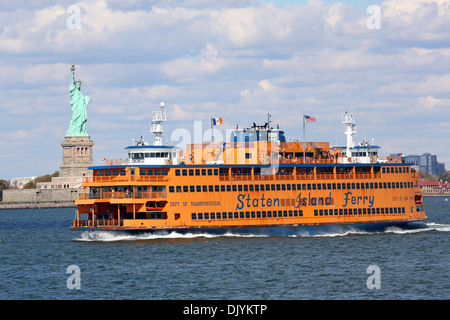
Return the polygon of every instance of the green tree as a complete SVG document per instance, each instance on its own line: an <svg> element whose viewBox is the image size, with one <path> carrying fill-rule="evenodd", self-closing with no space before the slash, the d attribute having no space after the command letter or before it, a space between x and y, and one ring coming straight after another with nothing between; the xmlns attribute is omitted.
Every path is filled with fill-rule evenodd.
<svg viewBox="0 0 450 320"><path fill-rule="evenodd" d="M8 181L0 179L0 201L2 201L2 198L3 190L11 188L10 187L10 186L8 182Z"/></svg>
<svg viewBox="0 0 450 320"><path fill-rule="evenodd" d="M56 171L52 174L48 174L41 176L38 177L24 185L23 189L34 189L36 188L36 184L40 182L51 182L52 177L58 177L59 175L59 171Z"/></svg>
<svg viewBox="0 0 450 320"><path fill-rule="evenodd" d="M443 181L443 182L447 181L450 182L450 171L447 171L445 172L440 175L439 175L438 179Z"/></svg>

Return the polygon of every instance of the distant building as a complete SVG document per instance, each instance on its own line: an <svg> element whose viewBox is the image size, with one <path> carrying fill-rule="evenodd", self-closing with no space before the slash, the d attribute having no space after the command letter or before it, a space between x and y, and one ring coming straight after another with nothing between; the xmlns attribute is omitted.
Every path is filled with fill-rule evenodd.
<svg viewBox="0 0 450 320"><path fill-rule="evenodd" d="M424 153L421 155L409 155L404 157L404 161L408 163L412 163L418 170L418 171L427 173L431 175L438 176L445 172L445 164L437 162L437 156L430 153Z"/></svg>
<svg viewBox="0 0 450 320"><path fill-rule="evenodd" d="M11 188L18 189L22 189L24 185L25 185L29 182L37 178L35 177L20 177L16 178L13 178L9 180L9 184Z"/></svg>

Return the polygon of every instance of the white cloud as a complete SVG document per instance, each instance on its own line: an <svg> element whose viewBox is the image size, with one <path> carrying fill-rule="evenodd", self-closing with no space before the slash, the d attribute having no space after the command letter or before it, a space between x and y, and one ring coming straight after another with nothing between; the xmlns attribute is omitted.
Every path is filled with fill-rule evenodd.
<svg viewBox="0 0 450 320"><path fill-rule="evenodd" d="M61 158L60 144L70 120L68 89L71 63L77 65L76 76L84 81L82 91L93 98L88 110L88 131L102 157L109 156L106 152L119 153L131 140L147 132L152 110L157 109L161 100L165 102L169 117L166 132L177 127L189 127L194 120L206 121L213 116L221 116L227 124L247 126L254 122L266 122L267 113L272 113L273 124L279 121L289 136L299 137L299 118L302 113L317 115L318 122L309 128L309 135L315 139L334 142L337 134L341 135L340 114L347 109L357 114L360 132L365 132L391 152L419 153L426 152L434 136L439 133L441 145L448 135L445 119L450 118L450 73L450 29L450 1L387 0L381 3L381 30L369 30L366 25L368 13L349 2L310 1L302 5L277 6L252 0L247 1L231 0L214 3L204 0L130 1L79 1L81 30L70 30L65 23L70 15L65 11L74 1L60 0L49 6L43 1L3 1L0 7L0 132L12 143L1 142L0 160L5 152L16 155L12 162L24 164L20 168L29 168L26 163L28 148L39 145L33 152L46 163L57 166ZM48 173L59 168L48 167L46 172L13 172L1 159L0 178ZM434 149L440 158L450 159L449 151L439 146ZM418 124L434 132L429 137L426 129L417 132ZM55 153L43 152L50 147Z"/></svg>

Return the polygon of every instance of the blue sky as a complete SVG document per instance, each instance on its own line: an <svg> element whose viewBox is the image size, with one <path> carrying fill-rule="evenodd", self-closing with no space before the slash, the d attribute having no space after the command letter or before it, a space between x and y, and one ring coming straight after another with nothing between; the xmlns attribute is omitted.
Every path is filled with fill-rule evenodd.
<svg viewBox="0 0 450 320"><path fill-rule="evenodd" d="M126 155L124 148L135 138L154 139L148 130L152 111L157 109L161 101L165 102L169 120L165 127L165 141L176 144L171 134L178 129L193 131L194 121L203 121L203 131L208 130L210 117L223 117L222 130L265 122L270 112L273 124L280 124L288 138L302 139L301 115L308 114L316 116L318 122L308 125L308 138L317 141L329 141L333 146L345 140L340 114L348 110L355 114L358 127L357 141L373 139L385 156L391 153L416 154L431 152L450 169L450 27L450 1L440 0L333 1L329 0L291 1L226 0L214 2L205 0L125 1L88 0L84 1L3 0L0 8L0 179L41 175L59 170L62 160L62 143L71 118L68 90L71 64L77 64L76 77L83 81L82 91L92 99L88 109L88 131L94 143L94 162L101 165L103 158L120 158ZM366 12L370 5L377 5L378 11Z"/></svg>

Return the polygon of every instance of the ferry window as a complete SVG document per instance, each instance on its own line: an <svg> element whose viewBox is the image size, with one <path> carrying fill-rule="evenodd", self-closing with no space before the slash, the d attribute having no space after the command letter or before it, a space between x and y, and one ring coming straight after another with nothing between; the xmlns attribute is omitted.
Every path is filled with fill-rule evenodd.
<svg viewBox="0 0 450 320"><path fill-rule="evenodd" d="M302 185L301 184L297 184L297 190L302 190ZM303 190L304 190L304 189L303 188Z"/></svg>
<svg viewBox="0 0 450 320"><path fill-rule="evenodd" d="M119 173L118 170L113 170L112 175L114 176L118 176Z"/></svg>
<svg viewBox="0 0 450 320"><path fill-rule="evenodd" d="M378 184L376 181L374 184L375 189L378 189Z"/></svg>
<svg viewBox="0 0 450 320"><path fill-rule="evenodd" d="M214 190L214 186L210 185L208 187L209 192L213 192Z"/></svg>
<svg viewBox="0 0 450 320"><path fill-rule="evenodd" d="M200 176L200 169L195 169L195 174L196 176Z"/></svg>
<svg viewBox="0 0 450 320"><path fill-rule="evenodd" d="M299 210L299 216L303 216L303 211L301 210Z"/></svg>
<svg viewBox="0 0 450 320"><path fill-rule="evenodd" d="M291 186L292 185L288 184L287 183L286 188L289 192L291 190ZM284 186L284 185L283 184L283 186Z"/></svg>
<svg viewBox="0 0 450 320"><path fill-rule="evenodd" d="M98 172L97 170L97 176L103 176L104 175L104 171L103 170L99 170Z"/></svg>
<svg viewBox="0 0 450 320"><path fill-rule="evenodd" d="M221 185L220 188L221 188L221 192L225 192L225 185Z"/></svg>
<svg viewBox="0 0 450 320"><path fill-rule="evenodd" d="M149 175L153 175L153 170L151 169L147 169L147 173L145 174Z"/></svg>
<svg viewBox="0 0 450 320"><path fill-rule="evenodd" d="M289 210L289 217L292 217L293 215L293 214L292 210Z"/></svg>
<svg viewBox="0 0 450 320"><path fill-rule="evenodd" d="M394 171L395 169L395 173L398 173L398 167L395 167Z"/></svg>
<svg viewBox="0 0 450 320"><path fill-rule="evenodd" d="M226 185L226 190L227 192L231 192L231 186L230 185Z"/></svg>
<svg viewBox="0 0 450 320"><path fill-rule="evenodd" d="M320 209L319 211L319 215L322 216L323 216L323 209Z"/></svg>
<svg viewBox="0 0 450 320"><path fill-rule="evenodd" d="M250 184L249 187L249 191L254 191L254 185Z"/></svg>
<svg viewBox="0 0 450 320"><path fill-rule="evenodd" d="M261 218L261 213L262 212L258 211L257 210L256 215L257 218Z"/></svg>
<svg viewBox="0 0 450 320"><path fill-rule="evenodd" d="M162 169L162 175L168 175L168 169Z"/></svg>
<svg viewBox="0 0 450 320"><path fill-rule="evenodd" d="M203 184L202 189L203 192L207 192L207 187L208 186L204 185Z"/></svg>
<svg viewBox="0 0 450 320"><path fill-rule="evenodd" d="M195 192L195 186L190 186L190 192Z"/></svg>
<svg viewBox="0 0 450 320"><path fill-rule="evenodd" d="M405 213L405 207L402 207L402 213Z"/></svg>
<svg viewBox="0 0 450 320"><path fill-rule="evenodd" d="M257 183L255 186L254 184L254 189L255 191L259 191L259 186Z"/></svg>
<svg viewBox="0 0 450 320"><path fill-rule="evenodd" d="M197 213L198 219L203 219L203 213L198 213L198 215Z"/></svg>
<svg viewBox="0 0 450 320"><path fill-rule="evenodd" d="M269 184L266 184L265 186L265 190L268 191L272 190L271 189Z"/></svg>
<svg viewBox="0 0 450 320"><path fill-rule="evenodd" d="M282 190L280 188L280 184L277 184L276 186L276 190L278 191Z"/></svg>
<svg viewBox="0 0 450 320"><path fill-rule="evenodd" d="M245 159L252 159L252 153L245 153Z"/></svg>
<svg viewBox="0 0 450 320"><path fill-rule="evenodd" d="M383 167L382 170L383 175L385 172L386 174L385 170L386 171L385 169L387 168Z"/></svg>
<svg viewBox="0 0 450 320"><path fill-rule="evenodd" d="M314 216L317 216L318 214L318 212L316 208L314 211Z"/></svg>
<svg viewBox="0 0 450 320"><path fill-rule="evenodd" d="M296 184L292 184L292 190L294 190L295 192L296 188Z"/></svg>
<svg viewBox="0 0 450 320"><path fill-rule="evenodd" d="M394 209L394 213L396 214L397 212L397 207L392 208Z"/></svg>
<svg viewBox="0 0 450 320"><path fill-rule="evenodd" d="M202 176L206 176L206 169L201 169Z"/></svg>
<svg viewBox="0 0 450 320"><path fill-rule="evenodd" d="M181 190L181 186L176 186L176 192L181 192L182 188Z"/></svg>
<svg viewBox="0 0 450 320"><path fill-rule="evenodd" d="M182 169L182 176L187 176L187 170L186 169Z"/></svg>
<svg viewBox="0 0 450 320"><path fill-rule="evenodd" d="M271 184L271 190L274 191L275 191L275 184Z"/></svg>
<svg viewBox="0 0 450 320"><path fill-rule="evenodd" d="M239 212L239 218L244 218L244 212Z"/></svg>
<svg viewBox="0 0 450 320"><path fill-rule="evenodd" d="M351 183L347 183L347 189L351 189Z"/></svg>
<svg viewBox="0 0 450 320"><path fill-rule="evenodd" d="M155 175L161 175L161 170L159 169L155 169L154 172Z"/></svg>
<svg viewBox="0 0 450 320"><path fill-rule="evenodd" d="M236 185L232 185L232 191L235 192L237 191L237 186Z"/></svg>
<svg viewBox="0 0 450 320"><path fill-rule="evenodd" d="M255 218L255 213L253 210L251 213L251 218Z"/></svg>
<svg viewBox="0 0 450 320"><path fill-rule="evenodd" d="M363 213L364 215L367 214L367 208L363 208ZM359 208L359 210L360 210L360 209Z"/></svg>
<svg viewBox="0 0 450 320"><path fill-rule="evenodd" d="M180 176L180 169L176 169L175 171L175 175L178 176Z"/></svg>
<svg viewBox="0 0 450 320"><path fill-rule="evenodd" d="M191 218L192 220L196 220L197 219L196 214L197 213L191 213Z"/></svg>
<svg viewBox="0 0 450 320"><path fill-rule="evenodd" d="M209 213L204 213L204 219L209 219Z"/></svg>
<svg viewBox="0 0 450 320"><path fill-rule="evenodd" d="M215 192L219 192L219 189L220 191L219 185L215 185Z"/></svg>
<svg viewBox="0 0 450 320"><path fill-rule="evenodd" d="M348 211L345 207L344 211L344 215L348 215Z"/></svg>
<svg viewBox="0 0 450 320"><path fill-rule="evenodd" d="M337 189L340 190L341 188L341 183L337 183Z"/></svg>
<svg viewBox="0 0 450 320"><path fill-rule="evenodd" d="M355 183L352 183L352 189L355 189Z"/></svg>
<svg viewBox="0 0 450 320"><path fill-rule="evenodd" d="M326 189L326 185L324 182L322 185L322 190L326 190L327 188Z"/></svg>
<svg viewBox="0 0 450 320"><path fill-rule="evenodd" d="M278 217L282 217L283 215L282 216L282 212L280 209L278 212Z"/></svg>
<svg viewBox="0 0 450 320"><path fill-rule="evenodd" d="M169 186L169 192L172 193L174 192L174 186Z"/></svg>
<svg viewBox="0 0 450 320"><path fill-rule="evenodd" d="M260 186L259 184L260 191L264 191L265 189L263 184L261 184Z"/></svg>
<svg viewBox="0 0 450 320"><path fill-rule="evenodd" d="M187 193L189 189L188 186L183 186L183 192Z"/></svg>
<svg viewBox="0 0 450 320"><path fill-rule="evenodd" d="M141 176L145 175L146 174L146 170L144 169L140 169L140 171L139 171Z"/></svg>
<svg viewBox="0 0 450 320"><path fill-rule="evenodd" d="M202 186L198 185L196 187L196 192L201 192L201 187Z"/></svg>
<svg viewBox="0 0 450 320"><path fill-rule="evenodd" d="M324 209L324 215L327 216L328 216L328 209Z"/></svg>
<svg viewBox="0 0 450 320"><path fill-rule="evenodd" d="M218 169L214 169L214 175L217 176L218 174Z"/></svg>
<svg viewBox="0 0 450 320"><path fill-rule="evenodd" d="M242 192L243 188L242 185L238 185L238 191L241 192Z"/></svg>
<svg viewBox="0 0 450 320"><path fill-rule="evenodd" d="M215 219L215 214L216 213L212 212L211 211L210 216L211 219Z"/></svg>
<svg viewBox="0 0 450 320"><path fill-rule="evenodd" d="M389 213L391 213L392 215L393 211L393 208L391 208L393 207L389 208Z"/></svg>
<svg viewBox="0 0 450 320"><path fill-rule="evenodd" d="M266 211L262 211L262 218L266 218L267 216Z"/></svg>
<svg viewBox="0 0 450 320"><path fill-rule="evenodd" d="M193 169L189 169L188 174L189 172L189 176L193 176L194 174L194 170Z"/></svg>
<svg viewBox="0 0 450 320"><path fill-rule="evenodd" d="M271 211L267 211L267 217L270 218L272 217L272 212Z"/></svg>
<svg viewBox="0 0 450 320"><path fill-rule="evenodd" d="M223 213L223 216L221 212L217 212L216 217L218 219L226 219L226 212Z"/></svg>
<svg viewBox="0 0 450 320"><path fill-rule="evenodd" d="M245 214L245 218L250 218L250 212L246 211Z"/></svg>
<svg viewBox="0 0 450 320"><path fill-rule="evenodd" d="M343 209L339 209L339 215L343 215Z"/></svg>
<svg viewBox="0 0 450 320"><path fill-rule="evenodd" d="M336 189L336 187L335 183L332 184L328 183L327 186L328 191L329 190L334 189L332 190Z"/></svg>
<svg viewBox="0 0 450 320"><path fill-rule="evenodd" d="M211 176L212 174L212 169L207 169L208 173L208 176Z"/></svg>
<svg viewBox="0 0 450 320"><path fill-rule="evenodd" d="M399 188L399 182L396 182L396 188Z"/></svg>
<svg viewBox="0 0 450 320"><path fill-rule="evenodd" d="M317 184L317 190L322 190L322 186L319 182L319 184ZM314 191L314 187L313 185L313 189Z"/></svg>
<svg viewBox="0 0 450 320"><path fill-rule="evenodd" d="M244 186L244 191L248 191L248 185L244 185L243 188Z"/></svg>
<svg viewBox="0 0 450 320"><path fill-rule="evenodd" d="M307 184L307 190L311 190L311 184Z"/></svg>
<svg viewBox="0 0 450 320"><path fill-rule="evenodd" d="M409 173L409 167L406 167L406 173Z"/></svg>

